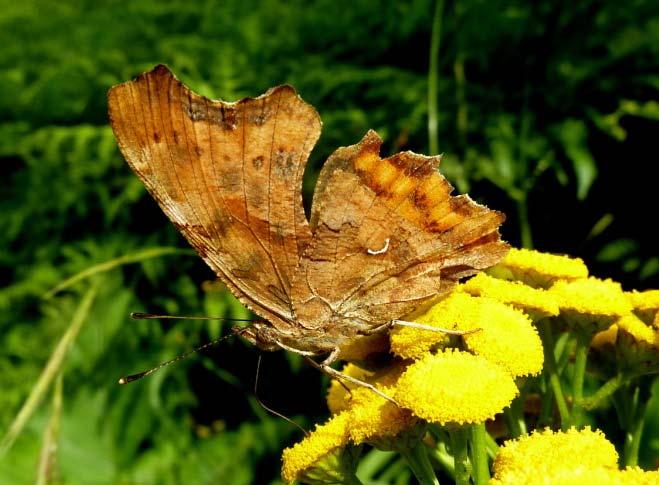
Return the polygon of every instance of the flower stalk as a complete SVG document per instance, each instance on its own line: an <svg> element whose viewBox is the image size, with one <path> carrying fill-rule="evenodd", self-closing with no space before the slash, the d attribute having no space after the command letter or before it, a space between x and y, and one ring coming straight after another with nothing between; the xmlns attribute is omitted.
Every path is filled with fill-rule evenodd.
<svg viewBox="0 0 659 485"><path fill-rule="evenodd" d="M561 421L561 428L564 430L569 427L570 415L565 399L559 374L558 373L554 351L554 341L552 333L551 324L548 320L544 319L538 325L544 349L545 363L545 371L549 381L559 413Z"/></svg>
<svg viewBox="0 0 659 485"><path fill-rule="evenodd" d="M468 452L468 430L463 428L456 428L450 431L451 443L451 447L455 461L455 481L456 485L469 485L472 468Z"/></svg>
<svg viewBox="0 0 659 485"><path fill-rule="evenodd" d="M591 338L578 331L576 332L576 345L573 369L572 392L572 398L573 400L570 420L570 424L577 427L581 425L583 418L583 388L586 369L587 359Z"/></svg>
<svg viewBox="0 0 659 485"><path fill-rule="evenodd" d="M426 448L423 442L419 440L414 445L407 447L401 447L399 450L404 459L421 485L439 485L439 482L431 465Z"/></svg>
<svg viewBox="0 0 659 485"><path fill-rule="evenodd" d="M487 485L490 477L489 470L487 447L487 433L484 422L470 426L470 455L472 466L472 476L474 485Z"/></svg>

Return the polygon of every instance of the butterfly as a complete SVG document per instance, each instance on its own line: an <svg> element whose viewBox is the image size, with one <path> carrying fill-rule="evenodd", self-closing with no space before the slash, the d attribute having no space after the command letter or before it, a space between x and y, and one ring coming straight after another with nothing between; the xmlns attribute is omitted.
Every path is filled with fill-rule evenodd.
<svg viewBox="0 0 659 485"><path fill-rule="evenodd" d="M441 156L423 156L408 151L380 158L381 138L371 129L358 144L337 149L322 166L314 192L309 221L305 215L301 192L304 171L309 155L321 133L321 116L288 85L275 87L260 96L229 103L200 96L181 83L166 66L160 65L129 82L112 87L108 95L110 122L123 156L167 216L219 278L243 304L264 320L247 328L243 335L263 350L286 349L307 356L325 355L323 370L341 356L341 349L361 338L387 331L409 313L447 294L460 279L497 263L509 249L498 232L505 215L474 202L467 195L451 196L452 187L437 169Z"/></svg>

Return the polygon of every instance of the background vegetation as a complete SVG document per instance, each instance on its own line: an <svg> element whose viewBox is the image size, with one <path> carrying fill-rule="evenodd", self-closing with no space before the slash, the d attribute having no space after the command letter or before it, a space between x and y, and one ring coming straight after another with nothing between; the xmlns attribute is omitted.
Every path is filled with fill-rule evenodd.
<svg viewBox="0 0 659 485"><path fill-rule="evenodd" d="M312 156L304 188L308 200L320 165L336 147L357 142L369 127L385 138L385 153L406 149L447 154L442 168L459 190L509 214L503 235L514 244L581 256L598 276L618 278L627 289L659 287L656 223L656 144L659 115L659 22L655 2L453 0L396 2L271 0L263 1L110 1L0 0L0 310L0 436L17 427L16 416L60 341L59 351L49 365L52 379L37 387L29 408L34 411L0 462L0 483L31 483L37 478L70 483L269 483L278 481L280 450L300 436L290 424L266 414L251 395L258 352L238 340L228 341L212 352L197 355L142 381L125 387L116 385L117 377L141 370L221 334L223 323L129 321L129 311L245 316L245 311L218 286L208 283L214 276L192 252L152 249L187 247L121 158L106 121L106 89L164 62L198 93L230 100L261 93L272 85L289 82L322 113L324 132ZM324 414L322 377L288 354L265 354L259 395L268 405L308 426ZM407 483L408 477L389 454L374 451L362 464L361 477L368 483ZM649 467L659 454L659 412L655 406L644 440L642 464ZM46 292L74 274L120 256L136 264L112 265L55 293ZM437 120L437 135L429 137L428 118ZM429 77L429 58L439 74Z"/></svg>

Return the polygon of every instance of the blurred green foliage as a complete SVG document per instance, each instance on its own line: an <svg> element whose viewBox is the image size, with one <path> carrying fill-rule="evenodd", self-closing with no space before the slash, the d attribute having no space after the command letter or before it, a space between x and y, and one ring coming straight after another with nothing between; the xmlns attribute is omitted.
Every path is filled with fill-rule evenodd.
<svg viewBox="0 0 659 485"><path fill-rule="evenodd" d="M0 483L33 483L45 429L56 430L60 446L46 478L69 483L269 483L278 479L280 450L299 435L288 423L265 414L251 395L257 353L239 341L226 341L215 351L194 357L138 383L119 388L117 378L153 365L223 332L221 324L133 322L126 317L132 310L245 317L246 311L223 290L202 283L214 277L199 258L176 253L100 272L47 299L45 293L66 278L99 263L149 248L186 246L120 157L107 122L105 93L110 86L129 79L159 63L166 63L198 93L230 100L259 93L287 81L321 111L324 132L312 156L303 191L308 201L321 162L337 147L357 142L369 127L381 133L387 153L405 149L428 153L428 66L434 2L429 0L399 2L287 1L106 1L0 0L0 166L3 181L0 214L0 433L9 428L91 284L97 289L83 327L63 361L61 386L51 386L8 454L0 460ZM659 20L653 0L594 2L447 0L437 20L441 27L436 84L439 150L446 154L442 169L457 187L509 215L504 234L511 242L584 257L598 275L616 277L628 288L659 286L659 256L656 252L656 183L650 174L659 117ZM266 355L260 395L271 406L307 425L324 413L320 376L291 356ZM407 478L388 454L374 453L363 463L365 483L405 483ZM659 412L653 412L646 434L645 465L658 456ZM61 398L61 418L56 412L52 391Z"/></svg>

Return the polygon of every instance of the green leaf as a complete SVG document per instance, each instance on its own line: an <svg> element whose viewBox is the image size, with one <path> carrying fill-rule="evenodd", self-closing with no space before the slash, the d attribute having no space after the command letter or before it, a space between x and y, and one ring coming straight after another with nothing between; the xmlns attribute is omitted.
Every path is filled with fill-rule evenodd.
<svg viewBox="0 0 659 485"><path fill-rule="evenodd" d="M558 135L567 156L572 162L577 181L577 197L581 200L585 199L591 186L597 175L597 165L587 145L587 130L584 122L576 119L569 119L561 124L558 129Z"/></svg>

